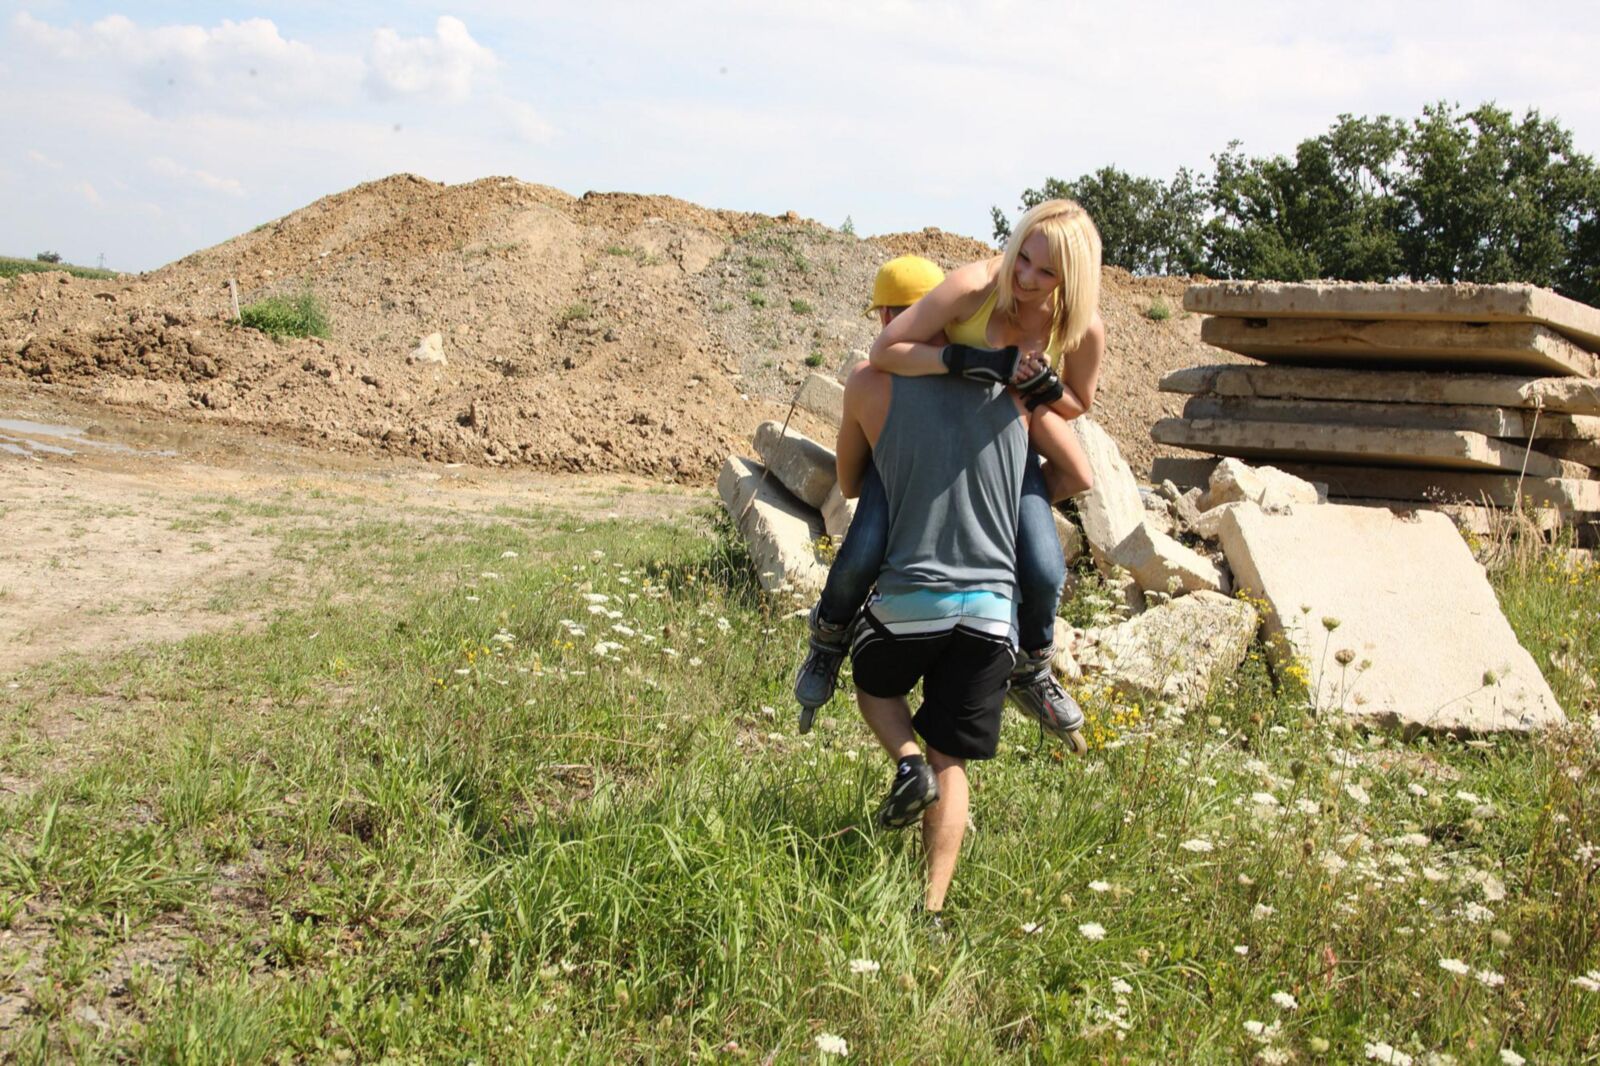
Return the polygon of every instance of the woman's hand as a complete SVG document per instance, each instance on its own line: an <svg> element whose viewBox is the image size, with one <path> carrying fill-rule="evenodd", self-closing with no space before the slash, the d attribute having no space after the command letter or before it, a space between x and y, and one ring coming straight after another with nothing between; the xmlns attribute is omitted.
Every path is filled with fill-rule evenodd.
<svg viewBox="0 0 1600 1066"><path fill-rule="evenodd" d="M1048 368L1048 364L1038 351L1024 353L1018 364L1017 369L1011 380L1012 385L1034 378Z"/></svg>

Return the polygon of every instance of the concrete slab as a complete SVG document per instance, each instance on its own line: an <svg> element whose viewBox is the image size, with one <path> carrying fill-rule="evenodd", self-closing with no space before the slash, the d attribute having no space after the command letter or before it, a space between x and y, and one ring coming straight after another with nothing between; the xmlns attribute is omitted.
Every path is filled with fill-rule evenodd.
<svg viewBox="0 0 1600 1066"><path fill-rule="evenodd" d="M1600 349L1600 310L1528 284L1451 284L1304 282L1223 282L1191 286L1186 290L1182 306L1187 311L1211 315L1254 318L1314 318L1480 322L1523 322L1543 324L1592 350Z"/></svg>
<svg viewBox="0 0 1600 1066"><path fill-rule="evenodd" d="M1192 367L1171 372L1161 378L1158 387L1164 392L1225 397L1264 397L1288 399L1401 403L1486 405L1519 408L1541 408L1545 411L1600 416L1600 381L1584 378L1563 378L1436 372L1383 371L1281 366L1241 366L1229 364Z"/></svg>
<svg viewBox="0 0 1600 1066"><path fill-rule="evenodd" d="M754 436L755 448L768 470L795 496L812 507L820 509L837 480L834 451L812 440L791 427L786 429L780 422L768 421L758 426Z"/></svg>
<svg viewBox="0 0 1600 1066"><path fill-rule="evenodd" d="M1442 470L1283 462L1279 467L1304 479L1327 483L1330 498L1372 498L1403 501L1457 500L1508 508L1524 505L1555 508L1568 515L1600 513L1600 480L1520 478L1513 474L1495 474ZM1151 476L1169 479L1179 485L1204 485L1219 459L1158 458L1153 464Z"/></svg>
<svg viewBox="0 0 1600 1066"><path fill-rule="evenodd" d="M1330 505L1274 515L1251 509L1232 510L1222 523L1221 542L1240 592L1265 602L1268 648L1281 670L1293 663L1306 673L1308 691L1318 711L1403 730L1476 734L1508 730L1525 731L1560 724L1565 717L1533 659L1517 642L1484 572L1448 517L1420 510L1404 518L1376 508Z"/></svg>
<svg viewBox="0 0 1600 1066"><path fill-rule="evenodd" d="M1113 561L1133 574L1143 592L1155 592L1170 596L1177 596L1202 590L1226 593L1231 591L1227 576L1210 560L1165 533L1153 528L1148 520L1124 538L1112 553Z"/></svg>
<svg viewBox="0 0 1600 1066"><path fill-rule="evenodd" d="M1600 439L1600 418L1497 406L1328 401L1245 397L1194 396L1186 402L1182 416L1189 419L1223 419L1245 421L1337 423L1351 425L1401 428L1463 430L1513 440L1569 438L1574 439ZM1381 389L1381 380L1374 387Z"/></svg>
<svg viewBox="0 0 1600 1066"><path fill-rule="evenodd" d="M795 403L800 407L823 419L832 425L838 426L842 420L842 410L844 387L840 382L819 373L811 373L803 380L797 391Z"/></svg>
<svg viewBox="0 0 1600 1066"><path fill-rule="evenodd" d="M1533 444L1534 450L1559 459L1586 465L1592 469L1600 465L1600 441L1590 440L1548 440L1534 439Z"/></svg>
<svg viewBox="0 0 1600 1066"><path fill-rule="evenodd" d="M746 541L762 587L769 592L791 593L798 602L808 603L819 594L828 572L816 557L815 543L824 533L818 514L788 493L774 477L762 478L763 466L748 459L730 455L718 476L718 493Z"/></svg>
<svg viewBox="0 0 1600 1066"><path fill-rule="evenodd" d="M1128 698L1166 700L1189 710L1202 705L1215 681L1239 668L1257 631L1258 619L1250 605L1214 592L1200 591L1148 609L1143 614L1115 626L1086 630L1074 649L1074 657L1086 673L1099 674Z"/></svg>
<svg viewBox="0 0 1600 1066"><path fill-rule="evenodd" d="M1151 430L1152 439L1158 443L1249 459L1270 460L1281 469L1286 461L1315 462L1356 462L1368 464L1441 468L1514 471L1537 477L1590 477L1589 467L1533 452L1509 442L1461 431L1358 427L1319 423L1272 423L1170 418L1159 420Z"/></svg>
<svg viewBox="0 0 1600 1066"><path fill-rule="evenodd" d="M837 543L844 538L855 515L856 500L843 497L836 483L830 490L821 509L824 527L829 537Z"/></svg>
<svg viewBox="0 0 1600 1066"><path fill-rule="evenodd" d="M1600 370L1600 359L1573 341L1541 325L1522 323L1473 323L1454 321L1366 321L1343 319L1258 318L1211 317L1202 322L1201 338L1204 343L1276 365L1380 365L1386 367L1436 367L1454 370L1593 376Z"/></svg>
<svg viewBox="0 0 1600 1066"><path fill-rule="evenodd" d="M1086 414L1071 421L1091 467L1093 486L1076 498L1080 518L1094 561L1103 574L1109 574L1114 565L1109 557L1117 544L1144 521L1144 509L1137 482L1112 438Z"/></svg>

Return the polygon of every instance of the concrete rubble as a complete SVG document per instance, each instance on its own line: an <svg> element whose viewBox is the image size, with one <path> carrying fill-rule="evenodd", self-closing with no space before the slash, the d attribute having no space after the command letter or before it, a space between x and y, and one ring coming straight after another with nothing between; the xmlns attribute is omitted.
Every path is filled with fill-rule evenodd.
<svg viewBox="0 0 1600 1066"><path fill-rule="evenodd" d="M1203 704L1216 680L1239 668L1259 627L1255 611L1246 603L1215 592L1199 591L1151 608L1122 624L1086 630L1074 650L1074 658L1087 674L1096 675L1127 698L1164 701L1187 710Z"/></svg>
<svg viewBox="0 0 1600 1066"><path fill-rule="evenodd" d="M786 429L781 423L770 421L758 426L753 441L756 451L769 471L795 496L813 508L822 508L836 482L836 464L834 452L793 429Z"/></svg>
<svg viewBox="0 0 1600 1066"><path fill-rule="evenodd" d="M789 494L775 478L764 477L761 465L730 455L718 477L718 493L747 544L762 588L769 592L790 592L808 602L818 596L826 579L826 566L818 557L815 544L824 532L815 512Z"/></svg>
<svg viewBox="0 0 1600 1066"><path fill-rule="evenodd" d="M1232 509L1221 521L1220 539L1239 591L1266 605L1265 628L1269 650L1280 670L1296 664L1318 711L1401 730L1471 734L1539 729L1565 720L1534 659L1520 645L1500 609L1486 576L1448 517L1423 510L1400 516L1383 509L1329 504L1272 515L1249 505Z"/></svg>

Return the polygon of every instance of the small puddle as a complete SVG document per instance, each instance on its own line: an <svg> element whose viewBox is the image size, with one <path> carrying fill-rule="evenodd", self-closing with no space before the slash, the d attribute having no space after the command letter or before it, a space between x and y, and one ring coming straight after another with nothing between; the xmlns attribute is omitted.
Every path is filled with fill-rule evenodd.
<svg viewBox="0 0 1600 1066"><path fill-rule="evenodd" d="M152 454L169 457L177 453L169 450L158 451L151 453L108 439L106 431L100 425L86 429L68 425L0 417L0 450L21 456L52 455L72 456L85 449L98 449L127 454Z"/></svg>

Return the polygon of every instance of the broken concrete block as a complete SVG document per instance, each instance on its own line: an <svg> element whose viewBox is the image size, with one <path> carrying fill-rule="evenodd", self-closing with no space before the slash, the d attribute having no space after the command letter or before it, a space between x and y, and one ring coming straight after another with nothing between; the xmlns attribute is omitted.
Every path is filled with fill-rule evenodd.
<svg viewBox="0 0 1600 1066"><path fill-rule="evenodd" d="M773 420L759 425L754 436L755 448L769 471L796 497L815 508L821 508L837 479L834 452L791 428L786 428Z"/></svg>
<svg viewBox="0 0 1600 1066"><path fill-rule="evenodd" d="M816 557L815 543L824 533L817 513L790 495L774 477L762 478L763 469L757 462L730 455L718 476L718 492L746 541L762 588L770 592L792 591L798 599L809 601L821 591L828 571Z"/></svg>
<svg viewBox="0 0 1600 1066"><path fill-rule="evenodd" d="M1172 596L1204 590L1227 593L1227 579L1211 561L1146 522L1129 534L1112 553L1113 560L1133 574L1143 591L1160 593Z"/></svg>
<svg viewBox="0 0 1600 1066"><path fill-rule="evenodd" d="M1455 370L1548 373L1593 376L1600 367L1600 360L1571 340L1536 324L1444 321L1365 321L1341 319L1284 319L1213 317L1202 322L1202 342L1272 364L1366 363L1411 366L1427 364Z"/></svg>
<svg viewBox="0 0 1600 1066"><path fill-rule="evenodd" d="M1379 320L1441 320L1463 322L1526 322L1546 325L1589 349L1600 349L1600 310L1528 284L1454 284L1305 282L1223 282L1188 287L1183 298L1184 310L1211 315L1251 318L1321 318Z"/></svg>
<svg viewBox="0 0 1600 1066"><path fill-rule="evenodd" d="M1193 396L1184 406L1183 418L1243 421L1336 423L1349 425L1419 429L1467 430L1488 436L1516 439L1541 438L1594 439L1600 436L1600 418L1500 406L1448 404L1324 401L1246 397ZM1375 390L1382 387L1382 382L1373 382Z"/></svg>
<svg viewBox="0 0 1600 1066"><path fill-rule="evenodd" d="M1284 366L1213 365L1181 369L1161 377L1158 389L1166 392L1224 397L1267 397L1289 399L1363 402L1380 395L1386 403L1498 406L1600 416L1600 382L1585 378L1398 371L1382 371Z"/></svg>
<svg viewBox="0 0 1600 1066"><path fill-rule="evenodd" d="M1559 459L1580 463L1593 469L1600 465L1600 441L1560 439L1556 440L1534 440L1535 450Z"/></svg>
<svg viewBox="0 0 1600 1066"><path fill-rule="evenodd" d="M1326 487L1320 487L1271 466L1254 467L1237 459L1222 459L1210 474L1207 491L1197 504L1204 511L1230 502L1249 501L1269 510L1277 510L1297 505L1315 505L1326 500Z"/></svg>
<svg viewBox="0 0 1600 1066"><path fill-rule="evenodd" d="M836 482L825 499L821 509L824 526L827 534L836 544L844 539L853 520L856 508L856 500L844 498Z"/></svg>
<svg viewBox="0 0 1600 1066"><path fill-rule="evenodd" d="M1053 672L1060 679L1066 682L1075 682L1081 679L1082 671L1073 655L1076 639L1073 627L1058 617L1055 621L1053 652L1051 662Z"/></svg>
<svg viewBox="0 0 1600 1066"><path fill-rule="evenodd" d="M1092 556L1102 572L1108 574L1112 566L1110 555L1120 541L1143 522L1144 510L1137 482L1115 443L1089 416L1083 415L1071 421L1090 464L1093 486L1076 498L1079 514Z"/></svg>
<svg viewBox="0 0 1600 1066"><path fill-rule="evenodd" d="M416 348L409 353L408 360L413 363L425 363L437 365L447 365L447 359L444 352L442 333L436 332L423 337Z"/></svg>
<svg viewBox="0 0 1600 1066"><path fill-rule="evenodd" d="M1162 483L1167 486L1173 486L1174 492L1171 501L1171 512L1182 530L1195 533L1197 526L1200 522L1202 513L1199 504L1205 491L1196 487L1180 493L1169 479Z"/></svg>
<svg viewBox="0 0 1600 1066"><path fill-rule="evenodd" d="M1202 591L1150 608L1137 617L1118 625L1087 630L1073 654L1086 673L1098 673L1128 697L1169 701L1187 710L1203 703L1216 679L1239 668L1259 625L1256 613L1248 604L1214 592Z"/></svg>
<svg viewBox="0 0 1600 1066"><path fill-rule="evenodd" d="M1517 642L1483 570L1447 517L1422 510L1398 517L1385 509L1329 505L1275 515L1248 508L1233 509L1222 521L1221 542L1239 590L1266 603L1269 649L1281 669L1297 663L1316 708L1365 722L1406 729L1468 734L1541 728L1565 719L1532 657Z"/></svg>
<svg viewBox="0 0 1600 1066"><path fill-rule="evenodd" d="M795 402L800 407L836 426L841 424L844 386L837 381L818 373L812 373L807 376L798 389Z"/></svg>
<svg viewBox="0 0 1600 1066"><path fill-rule="evenodd" d="M1150 436L1158 443L1250 459L1291 460L1303 462L1361 462L1366 464L1471 469L1523 470L1535 477L1588 477L1588 467L1532 452L1516 444L1460 431L1360 427L1332 424L1244 422L1166 418L1153 425Z"/></svg>
<svg viewBox="0 0 1600 1066"><path fill-rule="evenodd" d="M1208 541L1214 542L1218 540L1224 515L1235 509L1248 507L1253 508L1259 507L1256 503L1247 500L1225 503L1201 512L1192 529L1195 534Z"/></svg>
<svg viewBox="0 0 1600 1066"><path fill-rule="evenodd" d="M1064 564L1070 569L1082 555L1085 549L1085 542L1082 530L1073 522L1058 510L1052 508L1053 517L1062 549Z"/></svg>

